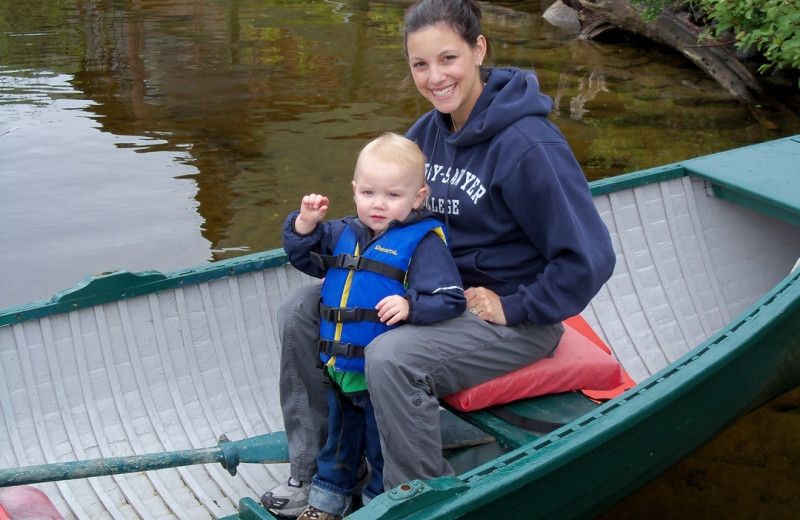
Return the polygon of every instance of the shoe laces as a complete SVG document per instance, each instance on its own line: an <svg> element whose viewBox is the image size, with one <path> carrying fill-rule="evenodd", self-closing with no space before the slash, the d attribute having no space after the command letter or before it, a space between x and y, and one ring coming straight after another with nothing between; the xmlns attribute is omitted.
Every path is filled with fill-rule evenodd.
<svg viewBox="0 0 800 520"><path fill-rule="evenodd" d="M312 506L308 506L300 517L298 517L298 520L308 519L311 520L316 520L320 519L324 517L323 515L327 516L328 514Z"/></svg>

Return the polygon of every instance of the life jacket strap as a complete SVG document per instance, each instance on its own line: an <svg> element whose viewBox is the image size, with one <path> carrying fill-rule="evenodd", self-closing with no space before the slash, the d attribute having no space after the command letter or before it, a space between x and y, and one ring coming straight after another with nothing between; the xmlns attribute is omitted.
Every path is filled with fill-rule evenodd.
<svg viewBox="0 0 800 520"><path fill-rule="evenodd" d="M325 354L332 357L337 356L342 356L346 358L364 358L365 347L363 346L331 340L320 339L318 343L318 349L320 353Z"/></svg>
<svg viewBox="0 0 800 520"><path fill-rule="evenodd" d="M404 270L398 268L382 262L361 256L355 256L348 253L341 253L337 256L329 255L321 255L315 252L310 252L311 261L323 269L336 268L355 270L364 270L374 272L385 276L401 283L405 283L406 273Z"/></svg>
<svg viewBox="0 0 800 520"><path fill-rule="evenodd" d="M368 309L356 307L352 308L342 307L333 307L320 303L320 315L323 320L334 323L342 323L356 321L364 321L379 322L381 321L378 315L378 311L374 309Z"/></svg>

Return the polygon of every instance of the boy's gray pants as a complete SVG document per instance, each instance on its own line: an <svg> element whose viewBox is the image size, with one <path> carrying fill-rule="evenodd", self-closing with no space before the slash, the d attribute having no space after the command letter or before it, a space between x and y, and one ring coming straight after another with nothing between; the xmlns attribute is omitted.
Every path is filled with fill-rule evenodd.
<svg viewBox="0 0 800 520"><path fill-rule="evenodd" d="M538 326L528 322L511 327L490 324L466 311L461 317L429 325L404 325L377 337L367 348L365 369L368 388L374 405L384 459L384 485L387 490L414 479L425 479L454 474L453 470L442 454L438 398L476 385L530 364L551 354L563 334L563 325ZM325 375L318 363L317 343L319 320L320 282L290 291L279 310L278 320L281 342L280 400L289 447L291 477L309 483L316 471L316 458L327 437L327 408Z"/></svg>

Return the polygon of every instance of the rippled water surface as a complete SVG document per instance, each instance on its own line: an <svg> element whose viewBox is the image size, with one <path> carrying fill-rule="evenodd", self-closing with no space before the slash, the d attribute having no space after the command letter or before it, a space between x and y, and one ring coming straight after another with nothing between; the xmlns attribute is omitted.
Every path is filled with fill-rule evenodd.
<svg viewBox="0 0 800 520"><path fill-rule="evenodd" d="M380 131L405 131L429 106L405 80L407 69L399 38L404 1L198 0L0 0L0 308L46 298L94 273L115 268L168 271L280 246L280 224L306 191L324 191L331 197L333 216L353 212L348 183L357 149ZM623 38L604 43L580 41L541 19L548 0L484 3L484 29L490 40L495 64L535 68L543 90L557 101L552 118L565 134L590 179L597 179L800 132L800 100L795 92L782 98L785 110L760 112L735 101L682 56L645 42Z"/></svg>
<svg viewBox="0 0 800 520"><path fill-rule="evenodd" d="M405 2L208 0L134 1L0 0L0 134L0 245L0 308L47 297L95 272L113 268L170 270L280 246L279 226L306 190L323 190L332 197L335 215L352 212L347 182L358 148L379 130L405 131L429 106L410 85L402 85L407 70L400 43L400 22ZM484 3L484 30L488 34L496 64L536 68L543 90L557 100L553 119L567 137L591 180L799 132L796 115L790 111L775 118L776 130L760 125L747 107L732 99L680 55L640 42L598 44L579 40L542 20L543 6L537 2Z"/></svg>

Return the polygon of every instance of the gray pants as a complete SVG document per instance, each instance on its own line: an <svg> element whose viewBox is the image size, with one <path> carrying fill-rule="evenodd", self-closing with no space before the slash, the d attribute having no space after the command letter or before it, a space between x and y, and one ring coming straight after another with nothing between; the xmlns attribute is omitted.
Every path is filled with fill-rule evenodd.
<svg viewBox="0 0 800 520"><path fill-rule="evenodd" d="M466 312L460 317L430 325L405 325L377 337L366 350L366 378L376 415L384 458L384 485L387 490L414 479L425 479L454 474L453 470L442 455L438 398L510 372L543 358L554 350L563 333L563 325L538 326L528 322L511 327L490 324ZM318 308L320 284L314 284L291 291L281 306L278 317L282 344L280 392L282 411L289 444L292 478L309 483L316 470L316 458L327 437L327 405L323 371L318 368L316 345L319 322Z"/></svg>

